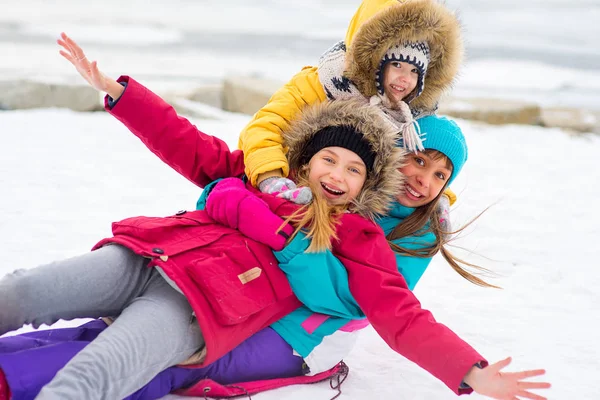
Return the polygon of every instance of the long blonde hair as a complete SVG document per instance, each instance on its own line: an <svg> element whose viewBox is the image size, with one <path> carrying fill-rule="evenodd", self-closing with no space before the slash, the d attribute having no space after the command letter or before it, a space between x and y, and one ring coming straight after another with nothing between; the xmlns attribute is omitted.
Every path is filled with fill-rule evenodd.
<svg viewBox="0 0 600 400"><path fill-rule="evenodd" d="M443 230L440 223L440 214L437 207L439 200L447 186L447 182L434 200L427 204L419 207L392 230L386 237L391 248L396 253L413 257L429 258L440 252L449 265L463 278L476 285L486 287L499 288L498 286L490 284L476 275L491 274L491 271L479 266L465 261L455 256L447 249L448 237L460 233L478 218L480 214L459 229L449 232ZM309 186L313 194L313 200L287 217L281 228L287 223L291 223L295 229L289 240L293 239L302 229L311 243L306 252L319 252L331 249L332 240L338 240L336 229L339 224L341 215L348 210L351 203L345 205L331 206L321 194L320 189L308 181L309 165L303 165L295 175L295 179L299 186ZM392 241L409 236L423 235L431 231L435 237L435 241L428 247L420 249L409 249L397 245ZM450 160L441 152L431 149L422 150L434 160L445 159L448 167L453 168ZM475 269L472 273L469 269Z"/></svg>
<svg viewBox="0 0 600 400"><path fill-rule="evenodd" d="M331 242L338 239L336 229L341 215L347 210L350 203L347 205L331 206L321 194L320 190L308 181L309 167L306 165L300 169L296 175L296 180L299 186L308 186L311 190L313 194L313 200L307 205L303 206L286 219L286 223L290 222L295 229L290 240L301 230L305 230L306 238L311 241L309 246L306 252L318 252L331 249Z"/></svg>
<svg viewBox="0 0 600 400"><path fill-rule="evenodd" d="M388 242L393 251L401 255L405 255L414 257L429 258L440 252L444 258L458 274L473 284L484 287L500 288L499 287L488 283L476 275L487 274L491 274L491 271L471 263L465 261L456 257L446 248L446 244L450 241L449 237L461 232L477 219L482 213L477 216L459 229L449 232L444 231L441 226L440 221L441 216L437 206L440 199L448 184L447 182L434 200L427 204L416 208L414 212L406 218L391 231L387 236ZM420 249L408 249L393 243L393 241L404 237L416 235L423 235L431 231L435 235L435 240L431 246ZM448 167L452 167L450 160L442 153L436 150L430 149L426 149L422 151L434 159L445 159ZM461 264L477 271L472 272L461 266ZM429 227L425 227L429 222Z"/></svg>

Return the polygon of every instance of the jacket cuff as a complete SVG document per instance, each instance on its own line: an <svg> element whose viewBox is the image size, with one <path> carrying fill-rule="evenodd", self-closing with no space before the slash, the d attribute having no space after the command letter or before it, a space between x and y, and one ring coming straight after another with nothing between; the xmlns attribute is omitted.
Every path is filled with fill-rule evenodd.
<svg viewBox="0 0 600 400"><path fill-rule="evenodd" d="M250 153L245 153L246 174L250 179L253 187L257 187L258 176L264 173L274 171L281 169L283 173L283 177L287 177L289 173L289 166L286 158L281 149L275 148L264 148L260 149L257 149Z"/></svg>
<svg viewBox="0 0 600 400"><path fill-rule="evenodd" d="M125 92L125 91L127 88L127 82L123 81L121 81L117 83L120 83L125 89L121 95L117 99L113 99L111 96L107 95L106 96L106 106L108 109L112 109L118 102L121 98Z"/></svg>
<svg viewBox="0 0 600 400"><path fill-rule="evenodd" d="M287 263L297 255L304 252L310 244L310 240L305 240L305 236L302 232L298 232L294 238L280 251L275 251L273 252L279 263ZM288 226L292 226L288 224Z"/></svg>
<svg viewBox="0 0 600 400"><path fill-rule="evenodd" d="M460 384L457 393L459 395L468 394L472 394L473 390L463 379ZM474 366L471 367L476 367L480 369L482 369L486 366L488 365L488 361L482 360L472 365Z"/></svg>

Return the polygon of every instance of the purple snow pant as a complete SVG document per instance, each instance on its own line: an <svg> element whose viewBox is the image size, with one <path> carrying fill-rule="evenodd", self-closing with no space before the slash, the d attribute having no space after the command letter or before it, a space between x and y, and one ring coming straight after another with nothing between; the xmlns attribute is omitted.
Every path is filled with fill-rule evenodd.
<svg viewBox="0 0 600 400"><path fill-rule="evenodd" d="M158 399L177 389L190 387L201 379L208 378L224 385L258 380L299 376L304 374L302 357L294 356L291 348L272 328L266 328L251 337L214 363L202 368L171 367L163 371L145 386L125 399L132 400L141 400ZM0 367L3 371L12 394L11 400L23 400L34 399L39 392L70 359L82 349L108 326L102 321L95 320L78 327L30 332L16 336L0 338Z"/></svg>

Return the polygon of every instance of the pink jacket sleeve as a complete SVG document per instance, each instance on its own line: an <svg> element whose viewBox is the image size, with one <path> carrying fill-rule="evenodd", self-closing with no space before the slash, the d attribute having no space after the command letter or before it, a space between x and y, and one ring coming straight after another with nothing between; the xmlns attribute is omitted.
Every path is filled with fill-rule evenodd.
<svg viewBox="0 0 600 400"><path fill-rule="evenodd" d="M374 328L383 339L392 349L420 366L439 379L457 394L469 394L472 389L459 389L462 380L471 367L478 363L485 367L487 363L481 355L446 326L437 322L429 311L422 309L419 301L408 288L404 279L398 271L394 254L390 248L380 227L354 214L345 214L338 230L339 240L333 244L333 252L347 268L350 291Z"/></svg>
<svg viewBox="0 0 600 400"><path fill-rule="evenodd" d="M108 112L120 121L133 133L155 154L163 161L189 180L201 187L219 178L241 176L244 170L242 151L238 150L232 152L224 141L202 132L185 118L178 116L175 110L157 95L130 77L123 76L118 79L119 82L127 82L127 88L111 110L108 106L108 98L105 98L105 107Z"/></svg>

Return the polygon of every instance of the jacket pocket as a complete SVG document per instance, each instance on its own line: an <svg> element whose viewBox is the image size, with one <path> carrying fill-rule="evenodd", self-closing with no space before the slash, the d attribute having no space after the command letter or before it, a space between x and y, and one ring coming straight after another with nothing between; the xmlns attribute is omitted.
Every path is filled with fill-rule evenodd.
<svg viewBox="0 0 600 400"><path fill-rule="evenodd" d="M221 324L228 325L240 324L250 316L264 309L277 301L278 297L271 283L268 271L259 261L251 249L246 239L240 239L237 243L232 245L209 258L197 260L188 265L187 273L196 283L212 307L216 318Z"/></svg>

